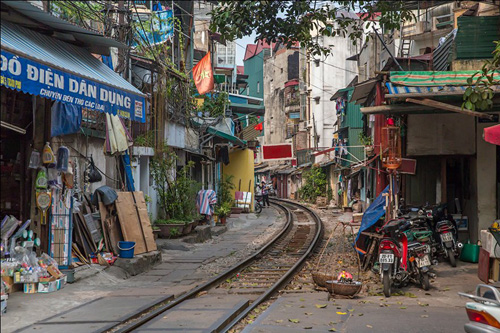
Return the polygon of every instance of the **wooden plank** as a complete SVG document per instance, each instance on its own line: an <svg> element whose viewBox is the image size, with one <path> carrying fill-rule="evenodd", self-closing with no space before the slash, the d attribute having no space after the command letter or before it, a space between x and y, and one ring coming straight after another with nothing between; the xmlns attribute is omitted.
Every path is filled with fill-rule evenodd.
<svg viewBox="0 0 500 333"><path fill-rule="evenodd" d="M454 112L472 116L475 116L480 118L493 119L493 116L485 113L477 112L464 109L460 107L445 103L425 98L421 99L407 98L406 101L412 103L436 108Z"/></svg>
<svg viewBox="0 0 500 333"><path fill-rule="evenodd" d="M136 243L135 248L135 254L141 254L147 252L147 250L139 220L133 197L132 192L117 192L118 197L115 203L120 226L123 235L124 241L132 241Z"/></svg>
<svg viewBox="0 0 500 333"><path fill-rule="evenodd" d="M112 215L110 211L113 211L114 205L105 206L102 202L99 202L99 209L101 216L102 223L104 224L104 231L107 235L110 248L108 248L108 251L111 251L117 254L119 253L118 242L123 240L119 226L115 216Z"/></svg>
<svg viewBox="0 0 500 333"><path fill-rule="evenodd" d="M144 196L143 192L137 191L138 192L133 192L133 196L135 201L138 215L140 223L142 227L143 237L144 237L147 249L148 252L157 250L157 246L155 241L150 219L147 211L147 207Z"/></svg>

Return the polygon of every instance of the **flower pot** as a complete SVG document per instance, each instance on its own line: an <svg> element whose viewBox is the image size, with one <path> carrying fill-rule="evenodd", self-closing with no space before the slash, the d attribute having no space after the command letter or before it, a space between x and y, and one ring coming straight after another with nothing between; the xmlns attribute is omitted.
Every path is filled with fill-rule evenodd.
<svg viewBox="0 0 500 333"><path fill-rule="evenodd" d="M182 235L185 225L183 224L160 224L156 226L160 229L159 236L161 238L167 238L176 237L180 235ZM173 231L176 230L176 232Z"/></svg>
<svg viewBox="0 0 500 333"><path fill-rule="evenodd" d="M161 231L160 229L153 229L153 233L155 241L157 238L158 240Z"/></svg>
<svg viewBox="0 0 500 333"><path fill-rule="evenodd" d="M232 207L231 210L231 214L241 214L241 213L243 210L243 208L237 207Z"/></svg>
<svg viewBox="0 0 500 333"><path fill-rule="evenodd" d="M220 217L219 219L221 224L224 225L226 222L227 217Z"/></svg>
<svg viewBox="0 0 500 333"><path fill-rule="evenodd" d="M192 232L195 227L195 223L198 223L194 221L193 221L191 222L186 223L183 229L182 233L183 235L187 235Z"/></svg>

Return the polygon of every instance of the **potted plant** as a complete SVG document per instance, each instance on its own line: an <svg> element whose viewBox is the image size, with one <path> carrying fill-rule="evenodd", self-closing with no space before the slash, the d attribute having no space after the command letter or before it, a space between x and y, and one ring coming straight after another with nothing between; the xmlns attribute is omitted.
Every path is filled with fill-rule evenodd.
<svg viewBox="0 0 500 333"><path fill-rule="evenodd" d="M185 221L182 221L170 219L169 220L163 219L157 219L154 224L159 230L159 237L162 238L168 238L177 236L182 233L185 226Z"/></svg>
<svg viewBox="0 0 500 333"><path fill-rule="evenodd" d="M226 203L223 203L222 205L217 208L215 214L219 217L221 224L225 224L227 216L228 216L231 211L231 207L230 204Z"/></svg>
<svg viewBox="0 0 500 333"><path fill-rule="evenodd" d="M359 142L365 146L364 149L367 156L371 156L372 155L374 151L373 140L371 136L367 136L362 132L360 132L359 135Z"/></svg>

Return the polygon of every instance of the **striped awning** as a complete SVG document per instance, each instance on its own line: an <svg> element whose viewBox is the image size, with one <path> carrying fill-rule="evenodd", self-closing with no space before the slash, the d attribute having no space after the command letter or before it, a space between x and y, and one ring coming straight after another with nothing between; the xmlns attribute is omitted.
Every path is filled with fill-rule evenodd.
<svg viewBox="0 0 500 333"><path fill-rule="evenodd" d="M390 81L392 84L399 85L417 87L429 87L452 86L464 86L468 85L467 80L475 74L479 74L482 72L475 70L471 71L394 71L390 73ZM500 79L500 72L496 72L494 75L495 79Z"/></svg>
<svg viewBox="0 0 500 333"><path fill-rule="evenodd" d="M410 94L419 94L438 93L442 93L443 95L450 94L463 94L468 86L415 86L397 85L387 81L386 86L388 89L388 94L390 94L385 97L392 97L389 95Z"/></svg>

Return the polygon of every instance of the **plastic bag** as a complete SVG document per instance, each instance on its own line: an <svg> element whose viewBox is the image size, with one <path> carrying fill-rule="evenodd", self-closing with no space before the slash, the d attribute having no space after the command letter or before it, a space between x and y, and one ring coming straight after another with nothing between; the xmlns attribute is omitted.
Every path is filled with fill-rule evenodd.
<svg viewBox="0 0 500 333"><path fill-rule="evenodd" d="M100 172L98 170L95 165L92 157L90 157L90 165L88 170L88 174L89 182L92 183L99 182L102 180L102 176Z"/></svg>
<svg viewBox="0 0 500 333"><path fill-rule="evenodd" d="M31 154L30 157L29 165L28 167L32 169L38 169L40 166L40 153L35 149L34 149Z"/></svg>
<svg viewBox="0 0 500 333"><path fill-rule="evenodd" d="M56 169L59 171L63 172L67 172L68 171L69 153L69 149L64 146L60 146L57 152L57 162Z"/></svg>

